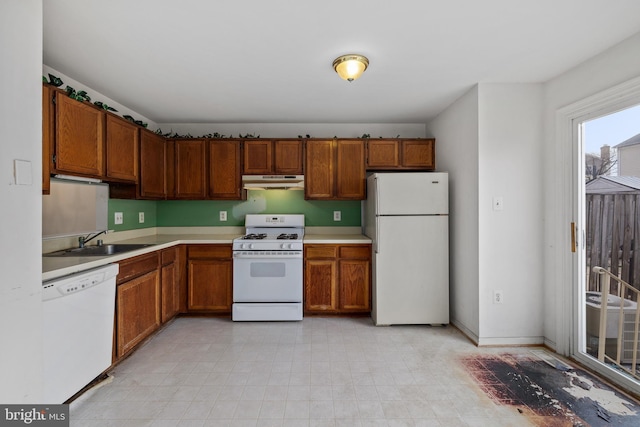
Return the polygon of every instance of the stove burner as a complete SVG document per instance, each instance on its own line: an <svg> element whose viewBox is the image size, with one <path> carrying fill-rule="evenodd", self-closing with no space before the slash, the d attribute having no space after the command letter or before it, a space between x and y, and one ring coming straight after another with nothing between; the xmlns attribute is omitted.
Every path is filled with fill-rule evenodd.
<svg viewBox="0 0 640 427"><path fill-rule="evenodd" d="M257 233L259 234L254 233L250 233L242 237L243 240L259 240L264 239L268 236L267 235L266 233Z"/></svg>
<svg viewBox="0 0 640 427"><path fill-rule="evenodd" d="M298 234L296 233L283 233L279 235L278 234L277 239L280 240L284 239L289 240L294 240L298 239Z"/></svg>

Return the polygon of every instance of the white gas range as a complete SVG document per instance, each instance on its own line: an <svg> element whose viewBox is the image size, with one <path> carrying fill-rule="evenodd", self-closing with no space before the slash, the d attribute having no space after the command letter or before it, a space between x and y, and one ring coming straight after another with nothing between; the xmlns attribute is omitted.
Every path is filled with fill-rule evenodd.
<svg viewBox="0 0 640 427"><path fill-rule="evenodd" d="M233 294L232 321L281 321L302 320L303 314L302 302L303 294L303 253L304 215L293 214L279 215L247 214L245 220L246 234L233 240Z"/></svg>

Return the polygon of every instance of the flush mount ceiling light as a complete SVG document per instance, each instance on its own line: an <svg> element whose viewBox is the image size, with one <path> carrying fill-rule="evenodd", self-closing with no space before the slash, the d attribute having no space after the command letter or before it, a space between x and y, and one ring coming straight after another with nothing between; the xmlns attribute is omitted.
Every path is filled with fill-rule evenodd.
<svg viewBox="0 0 640 427"><path fill-rule="evenodd" d="M349 55L344 55L337 58L333 61L333 68L341 78L350 82L359 78L367 68L369 64L369 60L365 56L354 54L347 54Z"/></svg>

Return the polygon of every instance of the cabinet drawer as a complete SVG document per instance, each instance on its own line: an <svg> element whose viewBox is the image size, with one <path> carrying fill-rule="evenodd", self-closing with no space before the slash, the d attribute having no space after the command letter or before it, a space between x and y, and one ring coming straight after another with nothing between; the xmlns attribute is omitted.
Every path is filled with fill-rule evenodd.
<svg viewBox="0 0 640 427"><path fill-rule="evenodd" d="M317 259L336 258L338 251L338 247L334 245L319 245L315 246L305 246L305 254L306 258L311 259Z"/></svg>
<svg viewBox="0 0 640 427"><path fill-rule="evenodd" d="M123 261L119 263L119 273L117 277L117 284L125 282L133 278L157 269L158 267L158 251L143 255L142 255Z"/></svg>
<svg viewBox="0 0 640 427"><path fill-rule="evenodd" d="M192 259L195 258L231 258L232 254L232 247L229 245L196 245L188 247L188 258Z"/></svg>
<svg viewBox="0 0 640 427"><path fill-rule="evenodd" d="M168 249L162 250L161 255L161 261L162 265L166 265L175 262L177 256L177 252L176 247Z"/></svg>
<svg viewBox="0 0 640 427"><path fill-rule="evenodd" d="M371 254L369 245L360 245L358 246L342 246L339 248L340 258L362 259L366 259L370 258Z"/></svg>

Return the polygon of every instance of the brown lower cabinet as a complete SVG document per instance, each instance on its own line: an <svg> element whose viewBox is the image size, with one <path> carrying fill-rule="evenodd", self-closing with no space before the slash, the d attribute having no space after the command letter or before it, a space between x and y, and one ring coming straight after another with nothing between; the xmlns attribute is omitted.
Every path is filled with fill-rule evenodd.
<svg viewBox="0 0 640 427"><path fill-rule="evenodd" d="M308 244L304 246L304 311L308 314L335 313L368 313L371 309L371 245L361 245Z"/></svg>
<svg viewBox="0 0 640 427"><path fill-rule="evenodd" d="M119 263L120 270L116 282L116 358L120 358L131 350L140 342L158 328L161 322L160 305L161 299L160 274L158 268L158 251L125 260Z"/></svg>
<svg viewBox="0 0 640 427"><path fill-rule="evenodd" d="M180 311L180 282L178 274L178 247L173 247L161 251L160 256L161 302L161 322L164 323L173 318Z"/></svg>
<svg viewBox="0 0 640 427"><path fill-rule="evenodd" d="M205 244L201 245L189 245L187 249L187 309L191 312L213 312L222 314L231 313L232 295L232 246L227 244L213 245Z"/></svg>
<svg viewBox="0 0 640 427"><path fill-rule="evenodd" d="M119 273L116 280L116 311L115 316L114 361L127 354L161 325L176 316L180 310L180 248L176 246L124 260L119 263Z"/></svg>

